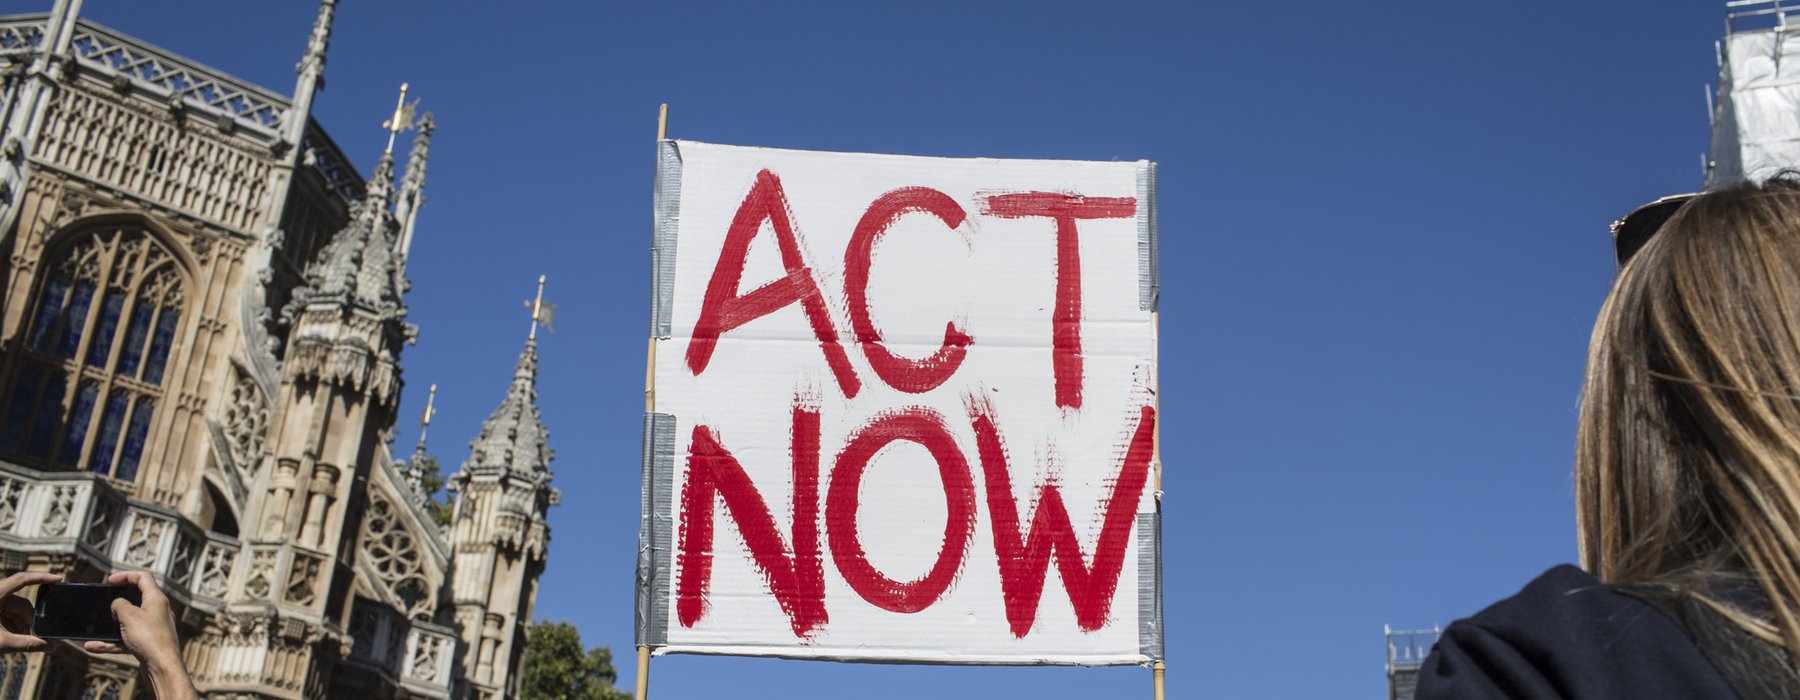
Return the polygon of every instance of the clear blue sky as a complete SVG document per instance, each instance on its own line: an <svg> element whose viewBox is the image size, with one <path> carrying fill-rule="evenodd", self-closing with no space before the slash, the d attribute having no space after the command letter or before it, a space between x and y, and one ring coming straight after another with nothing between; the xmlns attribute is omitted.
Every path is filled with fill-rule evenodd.
<svg viewBox="0 0 1800 700"><path fill-rule="evenodd" d="M1570 462L1579 379L1588 330L1612 272L1606 224L1645 199L1697 187L1708 130L1701 87L1713 80L1724 2L1519 0L1514 2L827 3L346 1L342 5L316 114L365 172L374 165L397 84L406 80L440 123L412 266L411 318L424 332L405 356L405 415L417 415L429 383L441 384L432 448L452 468L503 391L529 320L521 304L541 272L558 307L557 332L543 341L541 398L563 494L537 614L578 624L587 643L612 646L628 689L656 104L672 103L672 136L720 143L934 155L1160 161L1167 640L1171 697L1384 698L1382 624L1425 627L1469 614L1575 554ZM1149 698L1148 670L945 668L668 656L653 663L654 698ZM313 2L87 0L88 17L285 94L315 9Z"/></svg>

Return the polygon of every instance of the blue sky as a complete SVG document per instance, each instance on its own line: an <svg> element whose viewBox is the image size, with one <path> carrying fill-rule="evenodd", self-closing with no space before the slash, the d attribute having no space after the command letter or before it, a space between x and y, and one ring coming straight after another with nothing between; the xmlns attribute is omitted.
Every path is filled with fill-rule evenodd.
<svg viewBox="0 0 1800 700"><path fill-rule="evenodd" d="M1381 626L1428 627L1469 614L1575 554L1570 465L1579 377L1589 328L1613 269L1605 226L1643 200L1698 187L1708 130L1701 87L1716 79L1713 42L1722 30L1723 2L1525 1L1479 4L1381 0L1358 3L479 3L450 0L343 2L316 114L366 173L382 148L382 123L403 80L438 119L428 190L411 264L411 318L424 332L405 358L405 415L417 415L429 383L441 385L431 446L448 467L460 464L481 421L500 399L529 322L521 302L546 273L558 331L542 340L541 397L565 502L550 515L555 537L537 614L578 624L587 643L612 645L628 689L644 355L649 291L650 198L657 103L672 104L671 136L719 143L933 155L1159 161L1162 251L1162 400L1169 686L1172 697L1383 697ZM652 668L654 698L832 698L1149 697L1145 669L946 668L664 656ZM312 2L86 0L86 17L286 94L316 6Z"/></svg>

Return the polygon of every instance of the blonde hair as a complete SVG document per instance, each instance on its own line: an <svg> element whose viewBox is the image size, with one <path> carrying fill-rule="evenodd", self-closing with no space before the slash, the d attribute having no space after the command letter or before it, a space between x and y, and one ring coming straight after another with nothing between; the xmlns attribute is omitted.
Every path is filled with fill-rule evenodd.
<svg viewBox="0 0 1800 700"><path fill-rule="evenodd" d="M1761 185L1747 184L1698 196L1682 207L1620 270L1593 330L1581 403L1575 465L1577 516L1583 566L1605 583L1664 585L1709 605L1752 634L1785 648L1790 657L1800 660L1800 350L1800 180L1785 175ZM1711 594L1734 578L1759 588L1767 606L1752 607Z"/></svg>

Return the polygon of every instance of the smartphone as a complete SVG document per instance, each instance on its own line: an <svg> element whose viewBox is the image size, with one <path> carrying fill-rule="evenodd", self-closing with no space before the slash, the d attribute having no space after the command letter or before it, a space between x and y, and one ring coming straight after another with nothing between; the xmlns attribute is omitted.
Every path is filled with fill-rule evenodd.
<svg viewBox="0 0 1800 700"><path fill-rule="evenodd" d="M141 591L135 586L118 586L101 583L56 583L39 586L34 615L33 634L44 639L93 640L118 643L122 641L120 623L112 616L111 607L114 600L123 599L134 605L141 605Z"/></svg>

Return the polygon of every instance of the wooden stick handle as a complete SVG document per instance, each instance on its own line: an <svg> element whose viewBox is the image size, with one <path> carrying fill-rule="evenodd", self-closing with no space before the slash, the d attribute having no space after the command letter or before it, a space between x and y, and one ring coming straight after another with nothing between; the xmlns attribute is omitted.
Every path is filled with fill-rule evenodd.
<svg viewBox="0 0 1800 700"><path fill-rule="evenodd" d="M656 407L655 394L655 376L656 356L658 340L655 336L648 338L648 355L644 396L645 394L645 409L647 413L654 412Z"/></svg>
<svg viewBox="0 0 1800 700"><path fill-rule="evenodd" d="M634 700L647 700L650 647L640 645L637 649L637 665Z"/></svg>
<svg viewBox="0 0 1800 700"><path fill-rule="evenodd" d="M1155 700L1164 700L1164 686L1165 664L1159 661L1153 665L1153 687Z"/></svg>
<svg viewBox="0 0 1800 700"><path fill-rule="evenodd" d="M647 646L638 646L634 700L648 700L648 680L651 649ZM645 393L645 406L647 412L653 412L655 408L655 363L657 340L653 335L649 340ZM668 109L667 103L663 103L660 107L657 130L657 138L659 142L665 139Z"/></svg>

